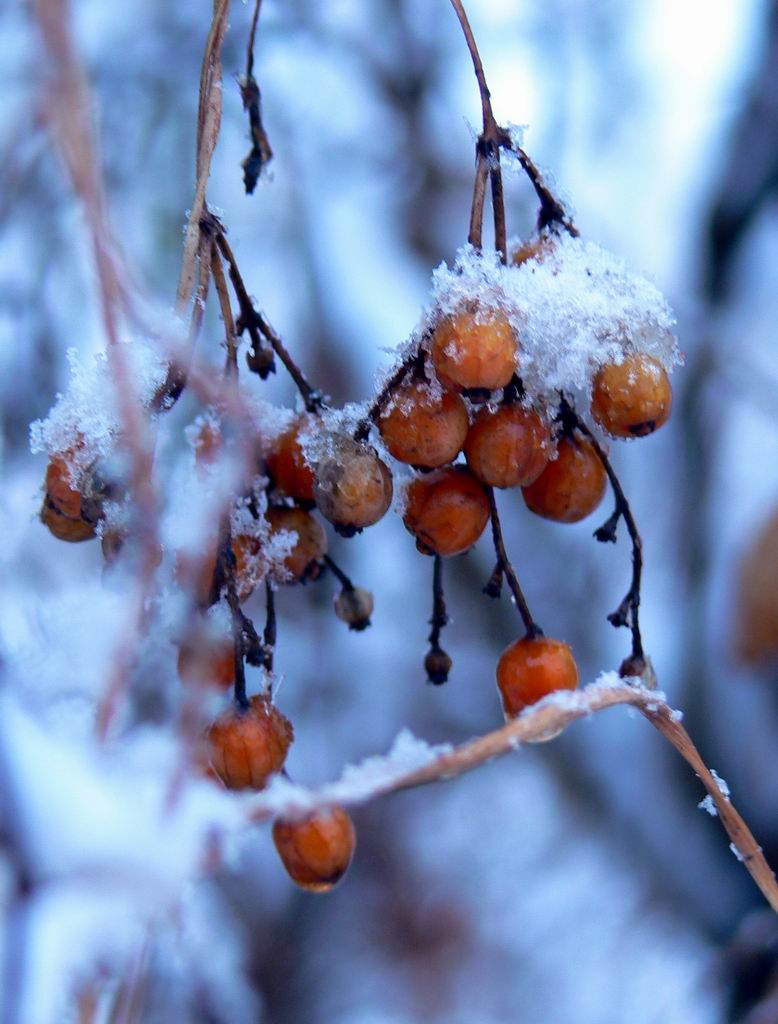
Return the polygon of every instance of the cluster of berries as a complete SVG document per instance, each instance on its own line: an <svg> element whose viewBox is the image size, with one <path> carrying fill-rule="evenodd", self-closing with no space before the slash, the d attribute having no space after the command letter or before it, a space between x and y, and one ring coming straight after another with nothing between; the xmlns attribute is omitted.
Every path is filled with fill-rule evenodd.
<svg viewBox="0 0 778 1024"><path fill-rule="evenodd" d="M412 474L401 492L402 518L419 551L439 561L469 551L497 515L493 489L520 488L527 507L537 515L562 523L576 523L598 508L608 483L601 449L578 428L579 419L564 414L566 399L555 409L542 408L523 391L521 339L505 312L475 298L453 312L436 315L354 432L327 430L321 401L313 402L264 446L257 479L246 496L255 528L216 529L204 552L176 557L176 576L202 613L179 646L178 671L190 687L235 689L235 702L205 730L205 772L231 790L260 789L283 767L293 736L292 725L273 704L271 691L246 698L243 660L263 668L272 679L272 632L260 640L240 606L264 580L270 604L273 586L316 580L328 566L343 584L334 606L337 616L357 631L369 626L373 595L353 585L329 557L327 534L316 512L347 538L380 521L393 502L393 473L369 439L376 427L383 448ZM599 366L592 380L591 416L612 437L644 436L667 421L672 393L665 368L649 354L624 350L623 360ZM41 519L56 537L73 542L100 535L107 561L115 559L125 536L103 520L103 498L94 464L86 467L79 444L50 456ZM276 821L273 841L292 879L319 892L331 887L345 871L354 852L355 829L344 808L332 808L298 821ZM496 677L505 716L512 717L550 692L577 687L578 671L570 647L525 621L526 635L511 644L498 659ZM202 475L219 464L224 445L217 419L202 422L195 438L195 462ZM227 592L234 628L221 634L209 628L203 613ZM435 641L425 663L431 682L445 682L451 662ZM545 236L514 253L514 265L545 258L550 241Z"/></svg>

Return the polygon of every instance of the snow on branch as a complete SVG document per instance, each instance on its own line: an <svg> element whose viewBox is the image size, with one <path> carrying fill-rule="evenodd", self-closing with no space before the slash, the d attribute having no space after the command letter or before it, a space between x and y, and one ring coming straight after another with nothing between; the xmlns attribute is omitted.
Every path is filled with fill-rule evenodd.
<svg viewBox="0 0 778 1024"><path fill-rule="evenodd" d="M559 691L549 695L500 728L455 747L430 747L403 730L387 756L369 758L360 765L347 767L339 780L317 789L308 789L279 778L264 792L248 802L249 812L255 821L282 814L293 816L307 813L317 807L335 804L360 804L379 796L427 784L453 779L525 744L552 738L576 720L616 705L633 705L669 741L693 769L704 786L739 857L772 908L778 913L778 883L759 846L716 775L708 769L680 721L682 716L667 704L664 693L645 687L639 679L625 680L610 671L579 691Z"/></svg>

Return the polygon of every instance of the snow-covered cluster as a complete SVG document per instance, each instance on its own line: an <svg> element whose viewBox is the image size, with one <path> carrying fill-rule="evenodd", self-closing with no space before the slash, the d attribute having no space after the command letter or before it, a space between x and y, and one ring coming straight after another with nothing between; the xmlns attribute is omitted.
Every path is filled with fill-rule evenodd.
<svg viewBox="0 0 778 1024"><path fill-rule="evenodd" d="M467 309L478 317L500 312L509 320L518 340L517 370L529 399L545 408L556 408L560 392L588 397L595 372L606 363L620 363L628 355L642 353L653 357L668 371L681 360L672 329L675 321L665 298L654 283L629 269L623 261L596 244L566 235L538 239L535 255L518 264L503 265L495 251L479 251L468 245L460 249L452 266L441 264L433 273L432 300L416 333L422 339L441 318Z"/></svg>

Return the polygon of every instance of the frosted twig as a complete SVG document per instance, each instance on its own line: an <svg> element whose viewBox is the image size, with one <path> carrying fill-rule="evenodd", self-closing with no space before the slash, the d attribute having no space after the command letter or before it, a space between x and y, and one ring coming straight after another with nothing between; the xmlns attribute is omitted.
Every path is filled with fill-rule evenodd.
<svg viewBox="0 0 778 1024"><path fill-rule="evenodd" d="M280 807L272 789L248 802L248 812L255 821L285 813L306 813L318 806L363 803L373 798L428 784L454 779L496 758L515 751L520 746L560 732L576 720L617 705L633 706L669 741L693 769L714 802L724 829L741 856L743 863L772 909L778 914L778 882L755 838L729 798L725 796L673 710L661 694L642 685L639 680L626 681L609 672L581 690L552 693L500 728L451 749L404 773L391 772L386 779L379 776L371 786L353 786L350 792L345 777L341 783L326 785L318 791L295 786L289 791L288 808Z"/></svg>

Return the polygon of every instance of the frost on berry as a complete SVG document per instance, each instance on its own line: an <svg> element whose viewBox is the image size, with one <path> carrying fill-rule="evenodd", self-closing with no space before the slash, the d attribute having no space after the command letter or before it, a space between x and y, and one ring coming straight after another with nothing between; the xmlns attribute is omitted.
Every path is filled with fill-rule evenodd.
<svg viewBox="0 0 778 1024"><path fill-rule="evenodd" d="M120 416L116 398L116 388L107 356L103 354L96 355L89 364L84 363L75 349L69 349L67 355L70 371L70 382L45 419L36 421L29 427L32 452L46 452L50 455L73 450L72 471L75 475L82 472L98 458L107 458L113 450L120 432ZM132 382L134 397L144 406L148 407L165 381L170 366L149 343L138 338L122 344L122 353L126 361L127 378Z"/></svg>

